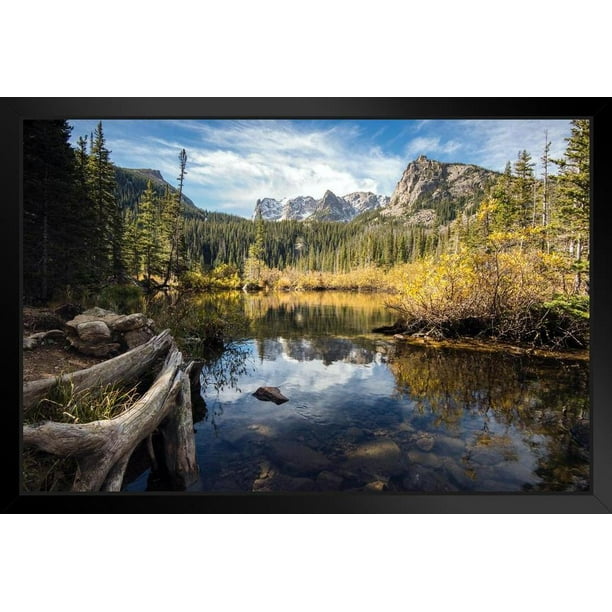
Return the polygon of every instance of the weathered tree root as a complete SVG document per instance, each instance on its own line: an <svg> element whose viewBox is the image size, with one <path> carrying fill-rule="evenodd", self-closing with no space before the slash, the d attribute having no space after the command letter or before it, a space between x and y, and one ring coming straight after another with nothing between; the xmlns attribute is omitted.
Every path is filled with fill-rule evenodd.
<svg viewBox="0 0 612 612"><path fill-rule="evenodd" d="M97 386L103 386L107 384L128 381L149 370L157 359L165 354L174 342L169 330L165 330L144 344L116 357L79 371L63 375L57 378L47 378L25 383L23 387L23 410L26 412L36 406L39 401L47 395L54 385L60 382L72 382L76 391Z"/></svg>
<svg viewBox="0 0 612 612"><path fill-rule="evenodd" d="M112 360L116 363L106 368L98 368L108 362L68 375L81 389L108 383L111 371L116 373L117 378L124 379L129 376L119 374L117 360L132 354L121 362L129 368L131 377L141 372L166 349L168 353L164 365L149 389L129 410L112 419L82 424L67 424L48 421L23 427L23 442L25 447L32 447L54 455L75 457L78 466L72 491L121 491L126 467L136 446L160 426L164 433L166 462L169 473L178 486L188 486L197 478L198 470L196 461L190 393L189 365L184 372L181 368L183 362L181 352L177 349L171 336L165 331L148 343ZM135 368L135 360L140 360L140 367ZM149 344L147 352L140 350ZM94 367L99 369L92 374Z"/></svg>

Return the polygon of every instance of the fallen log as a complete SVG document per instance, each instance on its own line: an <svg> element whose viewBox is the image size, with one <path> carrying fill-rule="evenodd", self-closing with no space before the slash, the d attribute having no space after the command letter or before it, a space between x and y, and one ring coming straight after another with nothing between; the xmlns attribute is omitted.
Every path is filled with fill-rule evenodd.
<svg viewBox="0 0 612 612"><path fill-rule="evenodd" d="M198 479L199 473L196 457L191 398L191 387L190 374L194 365L192 360L182 374L181 388L176 398L176 404L161 429L164 440L165 463L168 471L172 476L176 488L183 489L194 483Z"/></svg>
<svg viewBox="0 0 612 612"><path fill-rule="evenodd" d="M155 430L168 415L173 407L176 396L182 389L184 374L179 368L182 362L182 354L174 347L169 353L162 369L148 391L126 412L112 419L82 424L67 424L48 421L40 424L23 426L23 447L32 447L55 455L75 457L78 465L72 491L120 490L126 466L135 447Z"/></svg>
<svg viewBox="0 0 612 612"><path fill-rule="evenodd" d="M59 382L72 382L76 391L115 382L124 382L135 379L151 368L158 358L164 355L173 343L169 330L165 330L145 343L116 357L79 371L62 375L56 378L47 378L25 383L23 387L23 398L22 402L24 413L31 409Z"/></svg>

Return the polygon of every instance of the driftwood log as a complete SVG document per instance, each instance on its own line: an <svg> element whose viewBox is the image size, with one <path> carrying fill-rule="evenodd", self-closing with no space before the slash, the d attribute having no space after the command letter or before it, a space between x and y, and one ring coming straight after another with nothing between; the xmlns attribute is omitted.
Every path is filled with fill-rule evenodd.
<svg viewBox="0 0 612 612"><path fill-rule="evenodd" d="M76 391L97 386L101 386L115 382L125 382L135 378L150 369L157 359L165 355L174 341L169 330L165 330L147 342L123 354L90 367L79 371L63 375L57 378L47 378L23 384L23 410L26 412L35 406L41 399L45 397L57 382L72 382Z"/></svg>
<svg viewBox="0 0 612 612"><path fill-rule="evenodd" d="M181 387L178 393L176 404L165 421L161 429L164 440L164 451L166 468L173 478L175 486L179 488L187 487L197 480L199 472L196 460L194 431L192 410L190 373L194 364L192 360L183 373Z"/></svg>
<svg viewBox="0 0 612 612"><path fill-rule="evenodd" d="M197 478L198 470L196 461L191 408L189 367L183 371L183 357L168 332L164 331L148 343L111 360L70 375L80 389L108 383L111 371L116 373L114 380L131 378L143 373L166 348L167 355L161 370L148 390L130 409L115 418L82 424L67 424L48 421L23 427L23 445L62 457L74 457L78 465L72 491L121 491L125 471L134 449L159 427L166 438L165 455L169 474L178 485L187 486ZM129 374L120 371L115 363L123 357L121 363L129 367ZM92 375L91 370L115 361L110 367L99 369ZM148 345L148 350L141 350ZM135 367L138 360L140 367Z"/></svg>

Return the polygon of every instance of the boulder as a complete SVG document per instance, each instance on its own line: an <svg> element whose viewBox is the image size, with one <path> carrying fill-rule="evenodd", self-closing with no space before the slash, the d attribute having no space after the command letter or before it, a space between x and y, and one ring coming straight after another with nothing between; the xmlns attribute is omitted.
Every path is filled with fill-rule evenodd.
<svg viewBox="0 0 612 612"><path fill-rule="evenodd" d="M426 466L432 468L437 468L441 466L442 462L441 458L436 455L432 453L426 452L421 452L412 450L408 452L407 456L411 464L417 464L422 466Z"/></svg>
<svg viewBox="0 0 612 612"><path fill-rule="evenodd" d="M122 347L117 343L98 343L94 344L82 341L82 340L76 337L69 337L69 342L73 348L83 354L96 357L106 358L114 356L120 353Z"/></svg>
<svg viewBox="0 0 612 612"><path fill-rule="evenodd" d="M127 315L121 315L113 319L109 324L109 325L114 331L123 332L131 331L145 327L147 324L147 317L141 313L135 313Z"/></svg>
<svg viewBox="0 0 612 612"><path fill-rule="evenodd" d="M89 309L82 312L82 315L91 316L97 319L101 319L101 318L109 315L118 316L112 311L103 309L99 307L94 307Z"/></svg>
<svg viewBox="0 0 612 612"><path fill-rule="evenodd" d="M259 387L253 394L256 398L262 401L271 401L277 404L281 404L290 400L286 397L281 393L279 388L275 387Z"/></svg>
<svg viewBox="0 0 612 612"><path fill-rule="evenodd" d="M435 439L433 435L425 433L419 434L417 438L415 443L418 448L422 451L428 452L431 451L435 443Z"/></svg>
<svg viewBox="0 0 612 612"><path fill-rule="evenodd" d="M154 333L147 327L143 327L143 328L131 330L124 333L123 337L129 349L139 346L145 343L153 337Z"/></svg>
<svg viewBox="0 0 612 612"><path fill-rule="evenodd" d="M112 312L97 308L94 308L76 316L71 320L66 322L65 325L72 329L76 330L79 324L87 322L100 321L104 322L112 330L115 321L123 316ZM101 312L105 314L95 314L95 311Z"/></svg>
<svg viewBox="0 0 612 612"><path fill-rule="evenodd" d="M466 444L464 440L458 437L453 437L442 434L436 434L436 449L443 454L451 455L460 457L465 451Z"/></svg>
<svg viewBox="0 0 612 612"><path fill-rule="evenodd" d="M309 478L299 477L295 477L284 474L273 469L266 474L254 480L252 487L252 492L278 492L311 491L316 490L315 481Z"/></svg>
<svg viewBox="0 0 612 612"><path fill-rule="evenodd" d="M340 490L343 482L343 478L337 474L330 471L324 470L318 474L316 480L316 484L318 489L324 491L335 491Z"/></svg>
<svg viewBox="0 0 612 612"><path fill-rule="evenodd" d="M269 452L271 457L275 463L282 469L301 475L309 473L319 472L329 467L329 461L327 457L321 453L301 443L288 440L278 440L270 443Z"/></svg>
<svg viewBox="0 0 612 612"><path fill-rule="evenodd" d="M458 491L461 489L450 482L446 476L435 471L418 465L412 465L407 475L403 478L402 485L405 491L441 492L451 492Z"/></svg>
<svg viewBox="0 0 612 612"><path fill-rule="evenodd" d="M95 316L81 314L68 321L67 321L65 325L72 330L76 332L78 325L87 322L91 322L99 320Z"/></svg>
<svg viewBox="0 0 612 612"><path fill-rule="evenodd" d="M387 490L387 485L384 481L376 480L369 483L365 485L364 490L368 491L372 491L379 492Z"/></svg>
<svg viewBox="0 0 612 612"><path fill-rule="evenodd" d="M352 471L378 476L387 476L401 473L405 467L403 463L399 446L393 440L382 438L372 441L363 443L359 445L354 449L347 452L347 463L346 468Z"/></svg>
<svg viewBox="0 0 612 612"><path fill-rule="evenodd" d="M87 322L79 323L76 329L80 340L94 344L108 342L111 338L111 332L107 324L102 321L89 321Z"/></svg>
<svg viewBox="0 0 612 612"><path fill-rule="evenodd" d="M470 460L481 465L488 466L493 466L502 463L506 460L506 456L500 449L493 447L478 447L470 451Z"/></svg>

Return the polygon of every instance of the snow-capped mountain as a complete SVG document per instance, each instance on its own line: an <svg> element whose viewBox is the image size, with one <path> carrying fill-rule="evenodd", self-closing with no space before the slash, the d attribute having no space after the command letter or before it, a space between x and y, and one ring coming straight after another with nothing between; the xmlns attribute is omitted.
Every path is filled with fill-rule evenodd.
<svg viewBox="0 0 612 612"><path fill-rule="evenodd" d="M271 198L263 198L257 201L254 213L254 217L260 212L264 220L304 220L310 218L328 221L349 221L362 212L386 206L391 199L387 196L377 195L370 192L354 192L340 197L327 190L322 198L317 200L310 196L299 196L295 198L285 198L278 200Z"/></svg>

